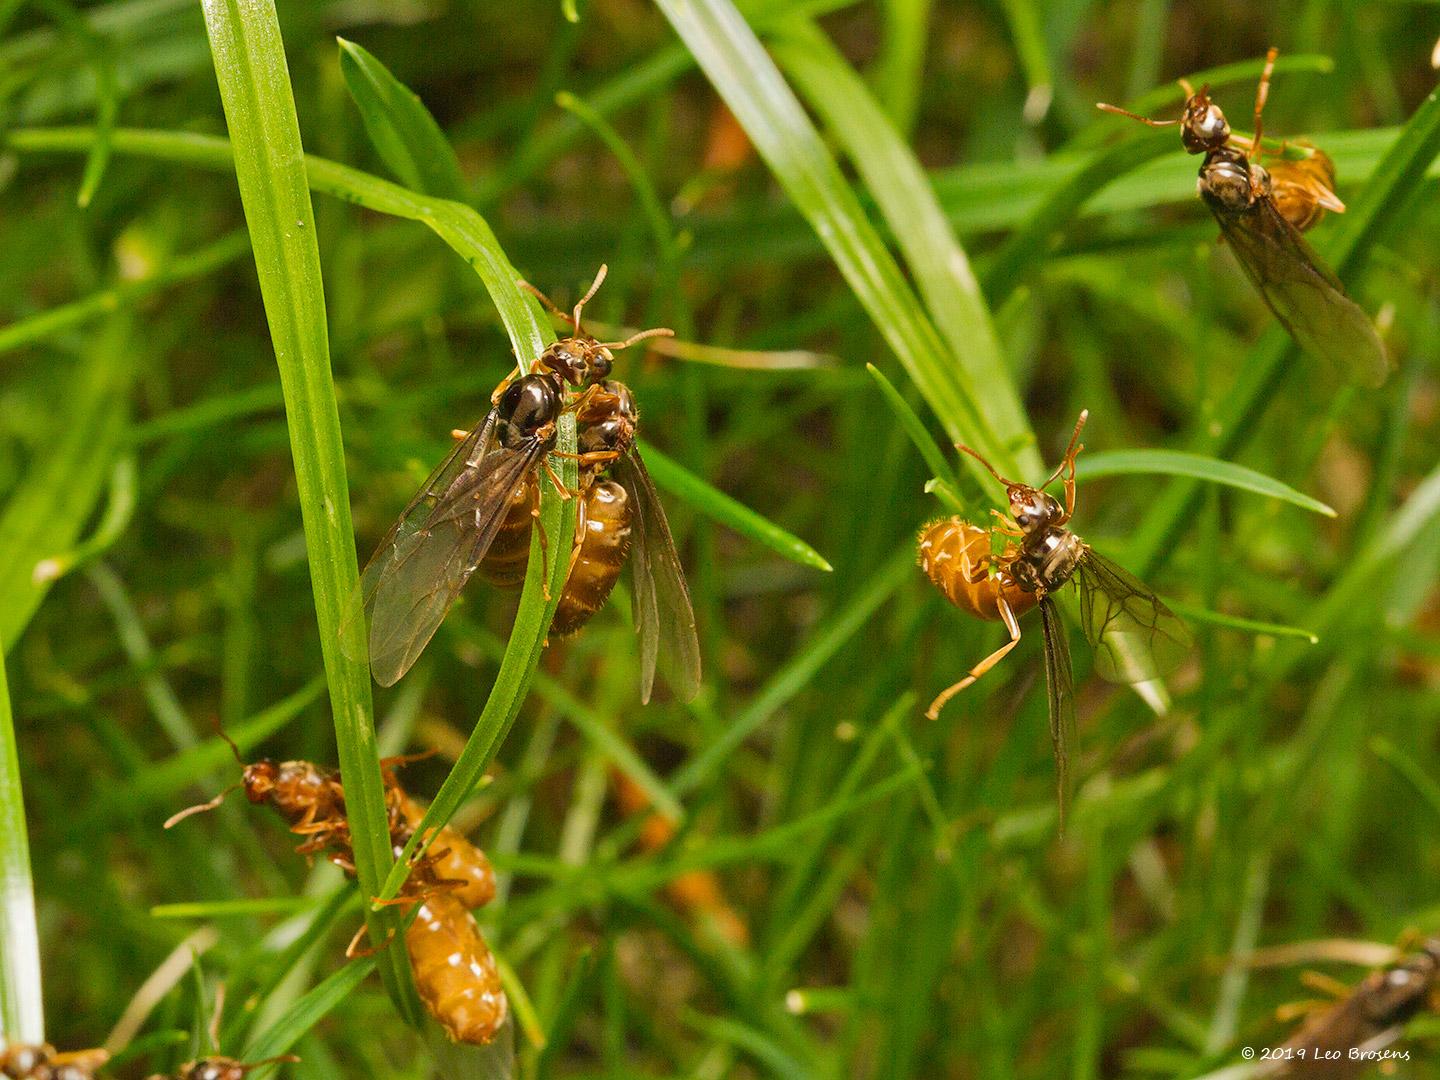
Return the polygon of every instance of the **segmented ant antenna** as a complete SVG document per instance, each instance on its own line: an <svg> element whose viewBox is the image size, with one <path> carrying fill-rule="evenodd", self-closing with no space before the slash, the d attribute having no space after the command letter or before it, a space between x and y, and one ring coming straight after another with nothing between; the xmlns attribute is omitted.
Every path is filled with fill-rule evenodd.
<svg viewBox="0 0 1440 1080"><path fill-rule="evenodd" d="M596 343L598 348L625 349L643 340L660 337L674 337L674 332L671 328L657 327L638 332L621 341Z"/></svg>
<svg viewBox="0 0 1440 1080"><path fill-rule="evenodd" d="M1083 447L1078 442L1082 430L1088 419L1088 408L1080 413L1065 454L1056 470L1036 490L1042 490L1058 479L1068 466L1073 470L1075 457ZM983 465L995 479L1007 488L1028 486L1007 479L1000 475L989 461L976 450L964 444L955 443L957 449L973 457Z"/></svg>
<svg viewBox="0 0 1440 1080"><path fill-rule="evenodd" d="M608 265L602 263L591 285L587 291L574 306L571 321L577 333L582 333L581 324L581 314L585 305L592 299L604 281L608 273Z"/></svg>
<svg viewBox="0 0 1440 1080"><path fill-rule="evenodd" d="M1083 427L1088 419L1088 408L1080 413L1065 455L1055 471L1040 487L1047 487L1057 479L1066 470L1067 466L1073 471L1075 457L1083 447L1077 444Z"/></svg>
<svg viewBox="0 0 1440 1080"><path fill-rule="evenodd" d="M1097 107L1101 110L1133 119L1155 128L1174 126L1181 124L1181 119L1158 120L1135 113L1120 107L1108 103L1098 102Z"/></svg>
<svg viewBox="0 0 1440 1080"><path fill-rule="evenodd" d="M224 789L209 801L192 806L173 815L163 823L163 828L168 829L189 817L212 810L218 807L230 793L244 785L243 776L242 779ZM224 729L217 717L214 722L217 734L230 748L237 762L244 768L246 764L237 745Z"/></svg>

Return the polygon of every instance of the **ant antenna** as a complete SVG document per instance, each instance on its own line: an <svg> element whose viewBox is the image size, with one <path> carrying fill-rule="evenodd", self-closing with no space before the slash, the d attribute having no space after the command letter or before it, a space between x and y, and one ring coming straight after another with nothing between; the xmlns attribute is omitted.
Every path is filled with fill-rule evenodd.
<svg viewBox="0 0 1440 1080"><path fill-rule="evenodd" d="M608 265L602 263L591 285L587 291L574 306L571 320L577 334L583 332L581 328L581 314L585 305L592 299L606 278L608 271Z"/></svg>
<svg viewBox="0 0 1440 1080"><path fill-rule="evenodd" d="M236 760L243 768L246 764L236 743L228 734L225 730L221 722L217 717L214 722L215 729L220 738L228 744Z"/></svg>
<svg viewBox="0 0 1440 1080"><path fill-rule="evenodd" d="M535 286L522 279L517 281L518 286L536 297L548 311L563 321L569 324L578 332L578 328L570 314L561 309L545 294Z"/></svg>
<svg viewBox="0 0 1440 1080"><path fill-rule="evenodd" d="M955 443L957 449L973 457L983 465L997 481L1008 488L1018 486L1000 475L989 461L976 450L964 444Z"/></svg>
<svg viewBox="0 0 1440 1080"><path fill-rule="evenodd" d="M212 810L218 807L230 793L243 785L243 780L230 785L210 800L204 803L192 806L173 815L163 823L163 828L168 830L180 822L192 816Z"/></svg>
<svg viewBox="0 0 1440 1080"><path fill-rule="evenodd" d="M208 1032L212 1049L218 1053L220 1044L220 1023L225 1001L225 984L221 982L216 986L215 1000Z"/></svg>
<svg viewBox="0 0 1440 1080"><path fill-rule="evenodd" d="M1074 465L1074 458L1083 447L1078 446L1079 437L1088 417L1088 409L1084 409L1080 414L1065 455L1055 471L1040 487L1042 489L1054 482L1065 470L1067 465L1073 469Z"/></svg>
<svg viewBox="0 0 1440 1080"><path fill-rule="evenodd" d="M1155 128L1174 126L1181 123L1180 119L1158 120L1141 115L1111 104L1100 102L1096 107L1104 111L1124 116Z"/></svg>
<svg viewBox="0 0 1440 1080"><path fill-rule="evenodd" d="M675 337L673 329L662 327L657 327L638 332L623 341L598 343L599 347L617 349L624 349L640 341L652 338L665 337Z"/></svg>

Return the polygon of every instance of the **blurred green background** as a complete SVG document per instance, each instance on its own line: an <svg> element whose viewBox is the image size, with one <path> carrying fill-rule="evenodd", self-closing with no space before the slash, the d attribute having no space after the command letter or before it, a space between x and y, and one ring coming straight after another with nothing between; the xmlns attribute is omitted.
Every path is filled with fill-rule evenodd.
<svg viewBox="0 0 1440 1080"><path fill-rule="evenodd" d="M504 885L480 922L516 980L516 1073L542 1076L1197 1077L1290 1035L1275 1008L1308 997L1306 966L1353 984L1387 947L1440 926L1440 304L1434 3L838 0L662 3L313 0L278 12L306 152L470 203L520 274L566 304L608 262L590 317L607 326L671 325L686 348L623 353L617 371L637 392L645 438L681 465L821 553L829 574L736 533L710 497L666 499L701 623L706 685L698 703L638 702L634 639L623 594L572 641L552 641L510 737L456 821L494 857ZM240 804L165 834L162 820L235 778L212 723L263 736L262 752L334 763L336 752L282 394L233 169L201 137L227 134L201 6L178 0L10 0L0 7L0 613L39 918L48 1038L65 1048L98 1045L181 941L202 944L201 981L227 986L226 1050L254 1046L310 987L339 968L360 908L332 868L307 869L273 815ZM1197 642L1160 717L1136 693L1089 678L1090 651L1073 628L1080 721L1072 820L1058 837L1037 619L1008 660L929 723L923 705L1004 639L946 605L913 565L916 530L948 509L924 490L932 473L864 366L887 375L943 448L963 438L1036 479L1088 407L1087 451L1177 449L1235 461L1330 504L1334 518L1228 486L1141 471L1082 482L1075 529L1189 614ZM495 308L471 267L425 227L366 208L349 175L312 171L315 223L357 545L361 560L515 361ZM1282 55L1266 112L1267 134L1311 137L1333 155L1349 212L1311 234L1379 325L1397 369L1381 391L1361 391L1291 347L1222 247L1176 137L1096 112L1096 99L1176 115L1175 77L1223 67L1215 97L1246 131L1260 58L1272 43ZM411 790L433 796L489 696L516 602L474 583L410 676L374 699L383 750L440 750L405 774ZM421 1077L500 1065L440 1065L372 977L299 1036L294 1077ZM421 98L454 148L463 178L391 174L346 86L336 35L360 45ZM184 962L161 985L124 1076L175 1066L206 1011ZM1403 1076L1437 1077L1435 1017L1412 1024ZM972 521L999 496L946 456ZM58 581L36 583L36 563L69 555Z"/></svg>

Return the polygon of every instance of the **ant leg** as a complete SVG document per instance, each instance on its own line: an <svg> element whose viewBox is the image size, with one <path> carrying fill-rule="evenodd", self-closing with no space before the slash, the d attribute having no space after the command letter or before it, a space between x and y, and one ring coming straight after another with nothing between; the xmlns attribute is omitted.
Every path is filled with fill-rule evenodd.
<svg viewBox="0 0 1440 1080"><path fill-rule="evenodd" d="M548 566L548 538L538 507L532 512L541 547L542 559L542 595L547 602L551 599L550 584L550 574ZM558 489L564 492L564 487Z"/></svg>
<svg viewBox="0 0 1440 1080"><path fill-rule="evenodd" d="M564 484L554 472L547 461L541 464L562 500L568 500L574 497L576 493L567 488Z"/></svg>
<svg viewBox="0 0 1440 1080"><path fill-rule="evenodd" d="M1262 113L1268 97L1270 83L1278 52L1277 47L1272 47L1267 51L1266 62L1258 85L1254 113L1253 149L1256 157L1261 153L1262 132Z"/></svg>
<svg viewBox="0 0 1440 1080"><path fill-rule="evenodd" d="M1024 536L1023 530L999 510L992 509L991 512L998 522L994 527L995 531L999 532L1003 535L1020 538Z"/></svg>
<svg viewBox="0 0 1440 1080"><path fill-rule="evenodd" d="M963 679L944 690L934 699L926 713L927 717L932 720L938 719L939 713L951 698L974 683L996 664L1020 642L1021 634L1017 619L1009 605L1002 596L997 598L997 607L1011 639L1001 647L972 668Z"/></svg>
<svg viewBox="0 0 1440 1080"><path fill-rule="evenodd" d="M437 755L440 751L432 749L427 751L406 755L401 755L383 758L380 762L381 769L393 769L428 759Z"/></svg>
<svg viewBox="0 0 1440 1080"><path fill-rule="evenodd" d="M383 942L378 946L373 945L361 946L361 942L367 930L367 926L363 922L347 946L345 953L346 959L357 959L364 958L374 955L387 946L393 938L395 933L393 929L387 931Z"/></svg>
<svg viewBox="0 0 1440 1080"><path fill-rule="evenodd" d="M491 399L492 406L497 405L505 392L513 382L524 374L523 366L517 358L515 367L496 387L492 392Z"/></svg>

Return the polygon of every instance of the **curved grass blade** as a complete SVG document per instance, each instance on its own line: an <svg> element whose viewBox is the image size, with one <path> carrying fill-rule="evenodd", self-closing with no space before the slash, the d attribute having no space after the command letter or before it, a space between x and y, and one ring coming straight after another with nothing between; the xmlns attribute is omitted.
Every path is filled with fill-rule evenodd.
<svg viewBox="0 0 1440 1080"><path fill-rule="evenodd" d="M1006 464L1020 474L1036 473L1043 467L1034 448L1035 439L1016 392L985 299L926 172L867 87L827 37L811 23L794 18L783 23L771 46L777 59L793 77L809 103L840 138L900 246L935 325L950 348L924 359L930 367L949 369L932 373L938 382L948 381L979 410L982 422L968 433L988 433L993 447L1004 448ZM953 430L958 419L938 413L954 439L965 440Z"/></svg>
<svg viewBox="0 0 1440 1080"><path fill-rule="evenodd" d="M291 1007L283 1020L247 1045L243 1055L246 1060L260 1060L285 1054L308 1032L337 1006L354 992L376 967L376 959L372 957L351 962L328 977L303 996ZM264 1071L256 1069L250 1076L263 1077Z"/></svg>
<svg viewBox="0 0 1440 1080"><path fill-rule="evenodd" d="M371 141L383 161L408 189L463 202L468 197L458 158L435 119L417 95L397 80L380 61L358 44L339 38L341 72Z"/></svg>
<svg viewBox="0 0 1440 1080"><path fill-rule="evenodd" d="M1336 517L1336 512L1332 507L1273 478L1232 462L1187 452L1161 449L1096 452L1077 462L1077 480L1092 480L1110 476L1132 474L1159 474L1185 477L1244 490L1280 500L1328 517Z"/></svg>
<svg viewBox="0 0 1440 1080"><path fill-rule="evenodd" d="M117 315L98 333L74 373L64 398L65 407L45 452L27 473L0 513L0 635L0 650L11 650L54 581L34 573L38 563L72 547L99 500L123 441L128 417L128 398L134 367L129 341L131 328L127 315Z"/></svg>
<svg viewBox="0 0 1440 1080"><path fill-rule="evenodd" d="M709 484L642 440L639 444L646 466L657 486L684 501L712 520L756 541L792 561L828 572L834 570L829 562L805 542Z"/></svg>
<svg viewBox="0 0 1440 1080"><path fill-rule="evenodd" d="M950 478L954 471L944 454L931 437L923 422L881 371L874 365L867 362L866 369L881 390L882 396L905 430L933 474L933 480L925 486L927 493L935 493L955 511L964 512L967 507Z"/></svg>
<svg viewBox="0 0 1440 1080"><path fill-rule="evenodd" d="M3 654L0 654L0 1039L17 1042L38 1043L44 1042L44 1021L39 946L20 768Z"/></svg>
<svg viewBox="0 0 1440 1080"><path fill-rule="evenodd" d="M1319 643L1320 637L1312 631L1303 628L1236 617L1179 601L1171 600L1167 604L1176 612L1191 620L1261 636L1297 638L1314 645Z"/></svg>
<svg viewBox="0 0 1440 1080"><path fill-rule="evenodd" d="M354 857L361 889L373 896L392 861L389 829L372 719L373 712L368 664L346 657L338 645L345 604L356 588L358 573L340 426L328 348L328 332L318 246L295 107L273 0L205 0L203 10L234 155L234 167L246 218L284 396L322 652L327 676ZM366 913L371 941L380 953L382 979L398 1010L413 1026L423 1015L412 985L402 940L386 937L398 922L395 911Z"/></svg>
<svg viewBox="0 0 1440 1080"><path fill-rule="evenodd" d="M868 314L953 438L975 440L1005 468L1015 465L1013 448L1000 445L958 365L945 362L946 348L811 121L749 25L729 0L659 0L659 5L795 205L812 226Z"/></svg>

